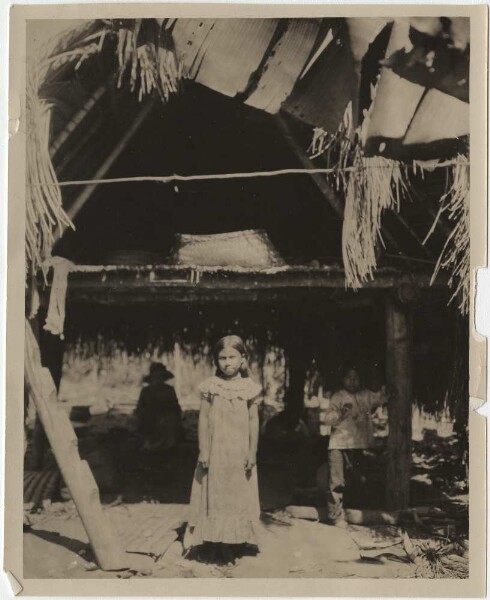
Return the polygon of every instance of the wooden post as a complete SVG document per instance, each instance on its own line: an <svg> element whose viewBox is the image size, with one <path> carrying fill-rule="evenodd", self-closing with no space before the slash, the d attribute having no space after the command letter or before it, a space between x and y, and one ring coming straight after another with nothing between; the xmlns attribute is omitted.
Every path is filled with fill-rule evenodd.
<svg viewBox="0 0 490 600"><path fill-rule="evenodd" d="M100 503L98 488L87 462L81 460L78 451L78 441L74 430L65 411L57 402L57 393L53 379L48 369L42 366L39 347L29 322L26 320L25 337L25 380L35 404L38 415L50 444L64 480L68 487L87 534L98 563L102 570L120 570L128 567L128 557L117 543Z"/></svg>
<svg viewBox="0 0 490 600"><path fill-rule="evenodd" d="M174 367L173 371L174 377L174 388L178 399L181 399L183 397L182 390L182 380L183 382L182 373L183 363L180 344L177 342L175 342L174 347Z"/></svg>
<svg viewBox="0 0 490 600"><path fill-rule="evenodd" d="M387 510L407 509L409 504L411 470L412 434L412 335L411 321L407 308L388 294L386 301L386 358L387 382L393 389L395 393L388 406L388 456L386 490L387 496Z"/></svg>
<svg viewBox="0 0 490 600"><path fill-rule="evenodd" d="M310 355L311 351L308 334L309 314L308 307L304 302L300 310L289 308L286 314L288 320L284 348L287 354L287 361L289 369L289 383L285 399L286 405L285 409L294 421L299 418L303 419L305 406L304 401L304 390L307 372L307 367L311 357Z"/></svg>
<svg viewBox="0 0 490 600"><path fill-rule="evenodd" d="M304 418L304 390L306 378L306 364L302 357L297 355L298 348L291 344L287 349L289 352L289 384L286 396L286 409L293 418Z"/></svg>

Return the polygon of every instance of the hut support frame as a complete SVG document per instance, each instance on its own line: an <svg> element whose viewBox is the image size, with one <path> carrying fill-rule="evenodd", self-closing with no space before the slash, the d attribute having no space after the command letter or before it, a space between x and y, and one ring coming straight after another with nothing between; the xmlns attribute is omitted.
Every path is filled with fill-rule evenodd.
<svg viewBox="0 0 490 600"><path fill-rule="evenodd" d="M388 510L408 509L410 496L410 484L412 440L412 402L413 398L412 365L412 333L411 318L408 310L389 293L386 297L386 356L387 380L394 393L388 405L388 457L386 485L386 502Z"/></svg>
<svg viewBox="0 0 490 600"><path fill-rule="evenodd" d="M42 366L39 346L30 323L26 319L25 374L25 380L30 394L35 404L36 410L52 449L63 478L71 494L100 568L104 570L122 570L128 568L128 561L125 552L119 546L100 503L99 491L93 475L87 462L80 459L76 434L64 409L57 404L57 394L55 385L49 369Z"/></svg>

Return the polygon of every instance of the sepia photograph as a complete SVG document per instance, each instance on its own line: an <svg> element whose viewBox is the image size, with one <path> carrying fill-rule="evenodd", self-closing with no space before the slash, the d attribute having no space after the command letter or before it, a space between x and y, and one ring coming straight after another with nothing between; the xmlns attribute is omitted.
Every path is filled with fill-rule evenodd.
<svg viewBox="0 0 490 600"><path fill-rule="evenodd" d="M23 346L23 433L22 566L24 580L199 579L288 579L467 580L470 575L470 354L473 289L470 256L470 108L473 19L440 8L437 16L341 16L325 7L311 16L206 16L111 18L34 18L25 20L25 111L20 128L25 136L25 166L19 175L25 231L8 232L24 247L23 291L15 301L23 312L17 333ZM478 57L484 75L486 54ZM485 215L485 194L478 200Z"/></svg>

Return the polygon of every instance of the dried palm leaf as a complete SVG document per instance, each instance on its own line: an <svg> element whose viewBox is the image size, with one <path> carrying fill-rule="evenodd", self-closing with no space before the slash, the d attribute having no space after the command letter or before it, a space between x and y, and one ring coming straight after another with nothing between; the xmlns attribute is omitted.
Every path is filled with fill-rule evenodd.
<svg viewBox="0 0 490 600"><path fill-rule="evenodd" d="M469 162L465 156L459 156L456 162L452 167L452 182L450 188L441 198L439 211L429 232L426 237L425 242L433 232L442 214L446 213L449 221L453 223L453 227L446 241L435 268L432 278L433 282L442 268L450 272L449 285L454 291L449 302L458 299L460 312L464 315L469 315L470 297L470 246L469 223L469 198L470 172Z"/></svg>
<svg viewBox="0 0 490 600"><path fill-rule="evenodd" d="M469 566L468 559L456 553L461 550L454 543L433 539L411 540L406 532L403 535L403 546L408 557L416 566L416 576L423 578L467 578L469 575Z"/></svg>
<svg viewBox="0 0 490 600"><path fill-rule="evenodd" d="M354 161L354 170L346 173L344 177L345 205L342 240L343 258L347 285L355 290L368 280L373 278L377 263L376 248L378 242L383 243L381 232L381 217L384 210L399 210L401 199L408 194L407 182L399 162L379 157L365 157L359 145Z"/></svg>
<svg viewBox="0 0 490 600"><path fill-rule="evenodd" d="M117 50L119 66L118 81L118 87L122 86L125 74L129 69L130 75L130 88L134 92L139 84L138 95L140 102L145 95L155 91L160 95L161 99L167 101L172 93L177 93L179 81L182 77L182 67L177 58L170 34L167 30L165 19L160 26L153 20L138 19L133 22L122 22L118 32L118 45Z"/></svg>
<svg viewBox="0 0 490 600"><path fill-rule="evenodd" d="M41 89L57 69L69 62L75 63L75 71L90 56L101 50L107 31L105 26L94 32L94 23L90 22L55 39L51 39L28 55L26 90L26 129L29 141L26 152L26 266L34 274L40 267L45 270L44 263L51 254L55 230L73 226L62 206L62 197L56 174L50 158L49 147L50 124L52 105L41 97Z"/></svg>

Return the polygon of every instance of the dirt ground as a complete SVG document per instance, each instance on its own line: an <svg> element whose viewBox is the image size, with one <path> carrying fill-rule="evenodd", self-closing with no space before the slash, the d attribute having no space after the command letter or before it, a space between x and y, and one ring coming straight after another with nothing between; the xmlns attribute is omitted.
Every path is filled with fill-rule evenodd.
<svg viewBox="0 0 490 600"><path fill-rule="evenodd" d="M417 576L415 565L407 556L399 527L395 525L351 525L345 530L316 521L293 518L286 508L290 505L324 506L325 498L321 491L322 481L316 478L317 469L327 454L320 441L305 443L298 440L276 441L261 440L258 460L262 523L259 553L245 551L232 568L209 563L205 552L193 552L183 557L182 528L165 554L160 559L139 553L130 553L130 571L106 573L97 568L84 530L72 501L64 494L41 507L26 506L27 526L24 533L24 576L28 578L103 578L136 576L165 577L359 577L408 578ZM152 515L156 520L166 518L170 510L178 513L184 523L197 456L196 440L187 439L169 454L148 455L137 450L137 441L131 429L113 421L109 428L102 418L78 429L80 455L89 462L99 485L104 509L116 533L121 535L131 522ZM442 439L429 432L423 440L415 443L411 506L442 512L443 519L421 517L403 526L413 540L437 536L446 540L467 538L467 492L455 437ZM384 488L384 450L380 448L367 458L364 489L353 488L346 496L346 505L353 508L372 509L383 508Z"/></svg>

